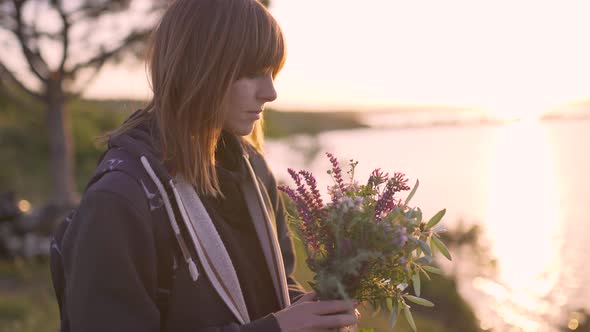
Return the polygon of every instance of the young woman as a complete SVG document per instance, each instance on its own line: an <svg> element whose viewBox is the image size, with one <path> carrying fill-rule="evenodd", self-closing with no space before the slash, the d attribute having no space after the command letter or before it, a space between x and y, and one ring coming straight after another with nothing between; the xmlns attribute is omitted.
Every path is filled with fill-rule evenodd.
<svg viewBox="0 0 590 332"><path fill-rule="evenodd" d="M122 126L108 136L108 149L103 156L78 208L59 228L52 246L51 264L53 280L60 307L63 332L132 331L328 331L353 324L357 321L352 304L344 301L317 301L312 293L307 293L293 280L294 255L283 204L277 192L276 182L261 153L261 117L265 104L277 98L272 82L284 63L285 47L280 29L267 10L255 0L177 0L172 2L153 34L148 55L153 97L147 107L134 113Z"/></svg>

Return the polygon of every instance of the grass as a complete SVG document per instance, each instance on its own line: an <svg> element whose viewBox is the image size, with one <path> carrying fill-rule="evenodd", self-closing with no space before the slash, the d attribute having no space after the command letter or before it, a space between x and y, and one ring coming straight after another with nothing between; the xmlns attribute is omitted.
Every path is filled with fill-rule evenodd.
<svg viewBox="0 0 590 332"><path fill-rule="evenodd" d="M59 311L50 281L49 267L46 261L26 261L17 259L17 260L0 262L0 332L33 332L58 331L59 323Z"/></svg>
<svg viewBox="0 0 590 332"><path fill-rule="evenodd" d="M295 112L297 111L283 112L270 109L265 112L264 118L265 122L265 135L269 138L282 138L290 135L301 134L316 135L322 132L333 130L339 130L363 128L368 127L359 119L359 114L352 112Z"/></svg>

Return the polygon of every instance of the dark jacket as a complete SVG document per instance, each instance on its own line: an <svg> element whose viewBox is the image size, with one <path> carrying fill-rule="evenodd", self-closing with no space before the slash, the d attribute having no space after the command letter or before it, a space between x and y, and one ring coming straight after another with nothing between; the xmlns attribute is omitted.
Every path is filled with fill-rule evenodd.
<svg viewBox="0 0 590 332"><path fill-rule="evenodd" d="M51 268L61 313L62 331L82 332L103 331L147 332L152 331L196 332L201 331L281 331L273 313L253 321L249 317L234 267L215 227L194 189L180 177L172 177L161 163L158 151L154 146L149 126L142 126L109 142L109 149L103 156L75 214L65 222L57 233L52 248ZM284 207L276 189L276 182L263 157L251 145L243 144L244 165L249 171L251 181L244 181L240 188L260 242L260 247L273 282L263 286L272 288L280 309L290 305L291 300L304 292L291 276L295 261L290 234L286 224Z"/></svg>

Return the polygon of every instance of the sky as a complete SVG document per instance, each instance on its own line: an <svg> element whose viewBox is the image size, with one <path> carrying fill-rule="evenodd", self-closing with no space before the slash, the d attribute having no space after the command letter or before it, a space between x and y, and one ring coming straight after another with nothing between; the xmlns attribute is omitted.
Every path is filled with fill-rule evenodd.
<svg viewBox="0 0 590 332"><path fill-rule="evenodd" d="M279 97L271 106L287 110L385 110L402 105L450 105L483 108L499 116L535 116L562 104L590 98L590 1L549 1L505 0L483 1L474 0L420 1L386 0L273 0L270 10L283 29L288 49L287 63L275 83ZM104 97L149 98L149 90L143 65L116 67L109 66L87 91L87 97Z"/></svg>

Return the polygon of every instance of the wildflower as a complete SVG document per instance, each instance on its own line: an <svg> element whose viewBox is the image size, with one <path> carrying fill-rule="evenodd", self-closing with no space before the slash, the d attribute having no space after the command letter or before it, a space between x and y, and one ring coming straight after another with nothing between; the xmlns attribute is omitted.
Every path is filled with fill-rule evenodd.
<svg viewBox="0 0 590 332"><path fill-rule="evenodd" d="M288 172L296 183L297 187L296 189L300 196L305 202L312 211L315 204L314 203L314 199L311 193L309 193L302 182L300 177L298 173L293 170L294 169L288 168Z"/></svg>
<svg viewBox="0 0 590 332"><path fill-rule="evenodd" d="M307 257L306 262L311 271L316 273L312 286L320 298L333 299L348 295L359 300L369 300L377 303L389 299L397 301L402 292L413 282L414 264L425 265L426 260L419 259L424 253L418 250L418 246L405 246L410 241L414 242L424 235L419 227L409 233L410 226L420 224L416 213L406 213L402 219L390 214L409 209L396 195L399 191L410 190L404 173L394 173L392 178L378 168L371 173L365 185L361 186L354 178L355 168L358 163L351 159L346 183L343 179L342 170L335 156L330 153L326 153L332 165L328 173L332 176L334 183L327 188L332 200L325 205L317 188L317 182L311 172L288 170L296 185L293 189L283 186L278 187L293 200L298 211L297 230L306 245Z"/></svg>
<svg viewBox="0 0 590 332"><path fill-rule="evenodd" d="M309 245L316 250L319 248L319 245L315 235L316 233L316 224L315 219L313 214L302 197L293 191L291 188L282 185L277 188L284 192L295 202L298 212L303 224L302 231L304 234L305 239L305 243Z"/></svg>
<svg viewBox="0 0 590 332"><path fill-rule="evenodd" d="M392 244L399 248L402 248L408 240L408 236L407 232L405 228L400 226L397 226L391 233L391 240Z"/></svg>
<svg viewBox="0 0 590 332"><path fill-rule="evenodd" d="M333 206L337 205L340 200L344 197L344 193L343 192L338 185L331 185L333 186L328 186L327 189L328 193L332 199L331 205Z"/></svg>
<svg viewBox="0 0 590 332"><path fill-rule="evenodd" d="M396 172L391 180L392 180L392 184L394 192L406 191L410 189L410 188L407 184L408 180L409 179L405 178L405 174L398 172Z"/></svg>
<svg viewBox="0 0 590 332"><path fill-rule="evenodd" d="M407 181L404 174L396 172L392 178L388 180L385 188L383 192L375 205L375 217L376 221L381 221L382 217L387 213L391 211L397 204L398 206L400 201L394 200L394 194L398 192L407 190L411 189L407 185Z"/></svg>
<svg viewBox="0 0 590 332"><path fill-rule="evenodd" d="M341 208L343 213L345 213L357 211L362 211L363 207L363 198L361 197L352 197L346 196L341 199L339 203L339 207Z"/></svg>
<svg viewBox="0 0 590 332"><path fill-rule="evenodd" d="M387 181L388 179L388 173L384 173L378 168L377 167L370 175L367 184L370 188L376 188Z"/></svg>
<svg viewBox="0 0 590 332"><path fill-rule="evenodd" d="M345 188L342 176L342 170L339 165L339 163L337 159L332 153L326 152L326 154L328 157L332 165L332 170L327 172L333 176L334 180L338 187L344 195L345 189Z"/></svg>
<svg viewBox="0 0 590 332"><path fill-rule="evenodd" d="M313 204L312 204L315 210L319 210L323 208L323 202L319 191L317 188L317 182L315 178L311 173L307 171L302 170L298 173L303 176L306 181L307 185L310 187Z"/></svg>

